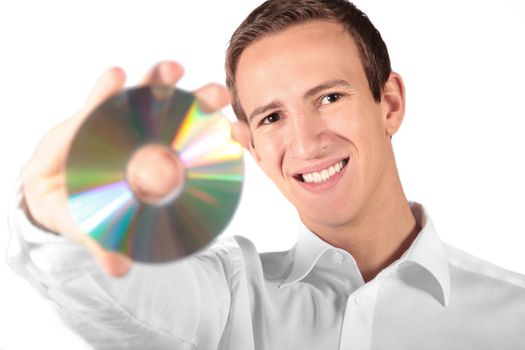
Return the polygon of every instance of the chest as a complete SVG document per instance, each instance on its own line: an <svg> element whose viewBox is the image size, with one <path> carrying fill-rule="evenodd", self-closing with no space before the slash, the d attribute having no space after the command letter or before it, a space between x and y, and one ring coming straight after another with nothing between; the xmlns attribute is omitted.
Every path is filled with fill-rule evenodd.
<svg viewBox="0 0 525 350"><path fill-rule="evenodd" d="M278 288L250 289L244 299L248 304L232 323L231 334L233 338L246 340L241 349L343 349L376 350L447 349L454 350L496 348L488 345L512 345L502 332L505 328L498 321L484 315L479 305L457 300L445 308L431 294L415 289L405 289L395 288L387 282L353 290L340 290L332 288L320 288L304 283L299 283L285 291Z"/></svg>

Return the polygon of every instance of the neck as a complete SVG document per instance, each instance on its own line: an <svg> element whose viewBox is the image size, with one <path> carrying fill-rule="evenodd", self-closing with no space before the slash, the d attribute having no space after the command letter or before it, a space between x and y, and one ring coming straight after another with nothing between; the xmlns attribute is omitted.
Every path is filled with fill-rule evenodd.
<svg viewBox="0 0 525 350"><path fill-rule="evenodd" d="M420 229L417 224L401 186L397 172L394 167L395 176L391 177L393 180L378 188L371 197L367 207L362 209L358 215L342 225L330 226L306 225L323 240L334 246L345 250L353 256L365 282L372 280L379 272L398 259L408 248L417 235Z"/></svg>

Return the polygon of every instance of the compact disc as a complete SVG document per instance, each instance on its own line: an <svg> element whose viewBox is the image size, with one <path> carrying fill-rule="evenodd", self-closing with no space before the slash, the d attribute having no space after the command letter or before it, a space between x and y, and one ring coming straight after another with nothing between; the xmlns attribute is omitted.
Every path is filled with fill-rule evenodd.
<svg viewBox="0 0 525 350"><path fill-rule="evenodd" d="M179 89L159 85L128 89L110 98L97 107L86 120L74 138L66 164L68 203L73 216L82 231L89 235L108 250L119 251L137 262L166 262L190 255L204 247L224 230L236 210L242 189L244 167L241 146L231 138L230 122L220 112L208 112L192 94ZM147 181L166 183L170 190L152 200L142 194L136 186L133 186L128 170L134 159L144 158L147 161L139 164L139 171L133 171ZM173 177L175 181L165 181L164 176L157 180L163 169L151 169L161 163L151 156L153 153L158 159L172 159L166 162L167 169L175 169L165 177ZM148 167L140 169L140 164L147 164Z"/></svg>

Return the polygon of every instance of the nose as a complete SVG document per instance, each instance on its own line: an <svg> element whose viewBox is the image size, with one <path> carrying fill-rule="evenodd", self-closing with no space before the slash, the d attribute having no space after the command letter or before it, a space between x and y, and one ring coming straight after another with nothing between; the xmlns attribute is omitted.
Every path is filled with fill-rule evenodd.
<svg viewBox="0 0 525 350"><path fill-rule="evenodd" d="M289 133L289 138L288 142L290 151L299 158L306 159L311 159L320 157L329 146L332 141L332 138L325 122L322 117L312 111L298 113L292 117L290 125L291 129Z"/></svg>

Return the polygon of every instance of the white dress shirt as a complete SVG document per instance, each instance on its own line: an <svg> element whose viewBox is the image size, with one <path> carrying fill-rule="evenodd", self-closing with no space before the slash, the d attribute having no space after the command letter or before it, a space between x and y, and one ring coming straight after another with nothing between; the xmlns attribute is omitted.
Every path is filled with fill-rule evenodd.
<svg viewBox="0 0 525 350"><path fill-rule="evenodd" d="M420 204L411 203L411 208L422 230L402 257L383 270L372 280L365 283L353 257L345 251L331 246L304 227L294 248L288 251L259 254L249 240L239 236L218 240L197 254L176 263L149 266L135 263L129 274L122 278L109 278L101 272L84 248L62 237L42 232L30 222L21 206L17 206L11 216L11 229L19 239L13 239L8 256L9 263L18 273L30 281L51 303L67 324L97 349L211 349L256 350L299 349L408 350L525 349L525 276L505 270L452 247L440 241L426 212Z"/></svg>

